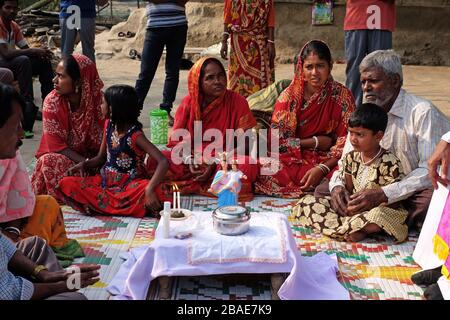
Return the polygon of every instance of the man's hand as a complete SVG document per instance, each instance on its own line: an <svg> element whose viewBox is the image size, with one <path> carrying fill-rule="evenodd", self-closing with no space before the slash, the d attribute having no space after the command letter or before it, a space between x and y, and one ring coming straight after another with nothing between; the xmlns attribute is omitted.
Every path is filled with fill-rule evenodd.
<svg viewBox="0 0 450 320"><path fill-rule="evenodd" d="M51 59L51 58L53 54L49 49L35 48L32 48L28 49L31 55L35 56L42 59Z"/></svg>
<svg viewBox="0 0 450 320"><path fill-rule="evenodd" d="M324 176L324 174L321 169L317 167L314 167L307 171L303 177L300 182L300 189L306 191L309 189L312 189L316 187L322 180Z"/></svg>
<svg viewBox="0 0 450 320"><path fill-rule="evenodd" d="M379 206L384 203L389 202L387 197L381 188L377 189L371 189L363 190L354 194L350 196L350 200L348 203L347 211L347 215L351 216L360 213L367 211Z"/></svg>
<svg viewBox="0 0 450 320"><path fill-rule="evenodd" d="M444 185L447 186L450 182L448 178L448 167L450 160L450 144L443 140L441 140L437 145L434 152L428 161L429 176L433 185L434 189L438 189L437 180ZM436 169L437 168L440 164L442 172L440 177Z"/></svg>
<svg viewBox="0 0 450 320"><path fill-rule="evenodd" d="M331 206L333 210L337 212L340 216L347 216L347 206L350 200L350 194L346 189L345 187L341 186L337 186L332 189L331 194Z"/></svg>
<svg viewBox="0 0 450 320"><path fill-rule="evenodd" d="M93 284L98 281L99 272L100 266L93 264L82 264L73 266L79 268L78 272L81 278L81 289L89 285ZM75 273L70 272L70 266L67 270L63 270L52 272L47 270L43 270L37 274L37 282L42 283L55 283L66 282L69 277ZM74 291L71 289L67 289L67 290Z"/></svg>

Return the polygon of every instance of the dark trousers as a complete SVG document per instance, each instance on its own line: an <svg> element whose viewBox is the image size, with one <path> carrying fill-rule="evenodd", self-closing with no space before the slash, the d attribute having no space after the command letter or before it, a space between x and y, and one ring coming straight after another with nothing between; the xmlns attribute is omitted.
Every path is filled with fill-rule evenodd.
<svg viewBox="0 0 450 320"><path fill-rule="evenodd" d="M24 98L26 102L26 109L23 110L24 116L23 127L25 131L32 131L38 108L34 105L33 82L32 75L38 75L41 86L41 93L42 101L53 89L53 81L54 73L50 61L33 57L23 56L19 56L9 60L0 60L0 67L9 68L13 73L15 78L18 82L21 94Z"/></svg>
<svg viewBox="0 0 450 320"><path fill-rule="evenodd" d="M166 48L166 53L165 70L166 74L163 93L163 99L160 108L170 112L175 99L179 81L179 72L187 36L187 25L183 26L158 28L151 28L147 29L143 50L141 62L141 68L140 73L135 85L141 109L150 88L165 46Z"/></svg>
<svg viewBox="0 0 450 320"><path fill-rule="evenodd" d="M373 51L380 50L392 49L392 32L387 30L351 30L349 31L345 31L345 54L347 62L346 73L346 86L353 94L357 107L362 103L362 92L359 69L359 65L365 56Z"/></svg>

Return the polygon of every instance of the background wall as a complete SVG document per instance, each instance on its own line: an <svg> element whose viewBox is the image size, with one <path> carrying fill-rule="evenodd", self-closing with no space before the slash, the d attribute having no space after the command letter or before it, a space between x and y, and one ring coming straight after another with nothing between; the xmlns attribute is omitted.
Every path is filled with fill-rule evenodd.
<svg viewBox="0 0 450 320"><path fill-rule="evenodd" d="M393 43L395 48L402 56L405 64L446 65L450 65L450 0L397 0L397 29L394 33ZM335 60L344 59L344 40L343 23L345 12L345 1L337 1L334 10L335 20L334 25L326 26L311 26L311 1L299 0L287 0L279 1L275 0L276 20L276 49L279 62L289 62L307 40L318 38L330 43ZM188 46L195 47L207 47L221 41L223 26L223 1L206 0L188 1L187 10L189 25Z"/></svg>

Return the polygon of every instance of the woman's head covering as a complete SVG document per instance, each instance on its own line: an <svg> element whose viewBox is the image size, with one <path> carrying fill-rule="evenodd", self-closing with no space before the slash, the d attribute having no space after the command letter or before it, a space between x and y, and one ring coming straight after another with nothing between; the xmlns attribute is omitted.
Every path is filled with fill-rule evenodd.
<svg viewBox="0 0 450 320"><path fill-rule="evenodd" d="M0 223L7 222L31 216L33 212L35 204L35 196L32 189L30 179L24 163L19 151L17 151L16 156L11 159L4 159L0 160Z"/></svg>
<svg viewBox="0 0 450 320"><path fill-rule="evenodd" d="M67 96L61 95L54 90L45 98L43 110L43 133L40 146L36 154L37 158L46 153L53 152L58 152L67 148L70 148L84 156L88 156L85 153L98 151L101 143L104 124L104 118L101 111L103 83L98 74L96 66L90 59L82 55L72 54L80 69L81 91L81 99L79 108L72 113Z"/></svg>
<svg viewBox="0 0 450 320"><path fill-rule="evenodd" d="M201 105L203 97L201 93L201 86L200 82L201 70L203 66L207 61L212 60L216 62L224 69L222 63L218 59L211 57L203 57L196 62L191 69L188 76L188 91L191 98L192 108L194 115L194 121L199 121L201 118ZM221 104L226 91L224 89L224 94L220 97L214 100L207 108L213 107Z"/></svg>
<svg viewBox="0 0 450 320"><path fill-rule="evenodd" d="M73 56L79 66L82 84L82 93L80 105L80 110L83 110L84 114L98 111L96 107L102 104L102 98L103 94L101 90L105 86L99 76L95 63L86 56L77 54L73 54ZM99 114L101 117L101 108Z"/></svg>
<svg viewBox="0 0 450 320"><path fill-rule="evenodd" d="M298 120L298 112L303 106L305 90L305 83L303 69L303 62L302 55L305 49L313 40L305 44L301 50L298 56L294 77L291 83L281 94L276 102L272 118L272 128L276 128L280 130L281 138L289 138L294 136L297 128ZM328 80L323 84L322 88L307 101L307 105L321 106L328 96L333 82L333 79L330 72Z"/></svg>
<svg viewBox="0 0 450 320"><path fill-rule="evenodd" d="M298 105L298 100L304 96L305 83L303 71L303 64L304 62L302 58L303 53L307 46L314 41L320 41L328 47L326 43L320 40L312 40L307 42L300 51L297 57L297 64L295 68L295 72L294 77L290 85L283 91L278 100L280 102L284 102L291 101L291 104ZM323 84L322 88L326 87L327 83L331 80L332 81L332 77L330 72L329 79Z"/></svg>

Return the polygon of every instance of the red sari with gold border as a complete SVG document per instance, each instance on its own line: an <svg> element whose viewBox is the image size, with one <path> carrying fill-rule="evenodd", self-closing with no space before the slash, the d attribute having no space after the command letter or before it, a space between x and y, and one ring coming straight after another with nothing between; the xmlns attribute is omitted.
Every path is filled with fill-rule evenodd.
<svg viewBox="0 0 450 320"><path fill-rule="evenodd" d="M318 164L326 162L330 158L340 159L347 135L349 115L356 109L354 99L350 91L343 85L333 80L331 76L323 85L319 92L315 93L306 102L305 98L305 84L302 61L299 57L294 78L288 88L283 91L275 105L270 128L279 130L279 170L273 175L261 175L255 185L255 192L285 198L299 198L303 193L298 184L306 172ZM300 148L300 140L320 135L331 136L336 143L326 152ZM260 161L263 166L267 160L262 158ZM326 176L331 177L333 170ZM275 161L270 159L271 164Z"/></svg>
<svg viewBox="0 0 450 320"><path fill-rule="evenodd" d="M275 27L275 17L273 0L254 0L250 1L242 0L225 0L224 11L224 23L228 25L231 32L230 60L228 70L229 86L230 90L234 91L246 97L268 86L274 82L275 76L275 72L274 65L270 63L267 47L268 33L268 27Z"/></svg>

